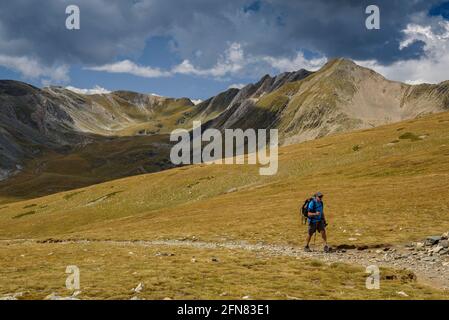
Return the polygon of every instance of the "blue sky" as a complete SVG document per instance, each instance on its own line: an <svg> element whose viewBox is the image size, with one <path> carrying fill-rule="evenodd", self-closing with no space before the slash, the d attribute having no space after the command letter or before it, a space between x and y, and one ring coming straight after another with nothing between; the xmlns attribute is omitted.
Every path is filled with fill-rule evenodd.
<svg viewBox="0 0 449 320"><path fill-rule="evenodd" d="M0 14L0 78L24 81L40 87L48 85L61 85L82 89L103 88L107 90L130 90L167 96L205 99L232 86L237 87L256 81L265 74L273 74L301 69L317 70L331 57L345 57L376 70L391 79L410 83L437 82L449 79L449 1L430 0L404 1L399 0L369 1L343 0L339 1L311 0L235 0L229 1L207 0L107 0L71 0L19 0L2 3ZM66 30L65 25L65 7L74 3L80 8L81 30ZM365 8L370 4L376 4L380 8L381 30L367 30L365 26Z"/></svg>

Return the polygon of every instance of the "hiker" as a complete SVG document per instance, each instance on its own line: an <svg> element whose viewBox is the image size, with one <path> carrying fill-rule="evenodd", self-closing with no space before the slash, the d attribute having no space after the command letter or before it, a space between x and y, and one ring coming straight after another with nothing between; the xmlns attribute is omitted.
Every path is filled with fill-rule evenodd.
<svg viewBox="0 0 449 320"><path fill-rule="evenodd" d="M326 223L324 215L324 210L323 195L321 192L317 192L311 200L309 201L307 209L308 223L308 233L306 241L306 245L304 249L307 253L311 251L309 245L310 241L312 237L317 231L320 232L323 239L325 243L324 248L324 252L329 252L330 249L327 243L326 227Z"/></svg>

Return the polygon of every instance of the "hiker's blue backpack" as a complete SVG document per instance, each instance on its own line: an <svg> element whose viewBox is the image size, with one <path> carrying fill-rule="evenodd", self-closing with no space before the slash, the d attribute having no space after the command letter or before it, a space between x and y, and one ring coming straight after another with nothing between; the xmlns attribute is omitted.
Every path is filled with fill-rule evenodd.
<svg viewBox="0 0 449 320"><path fill-rule="evenodd" d="M306 224L308 220L309 217L308 216L309 208L308 208L311 201L315 201L314 200L313 198L307 198L304 203L300 209L301 215L301 217L303 224Z"/></svg>

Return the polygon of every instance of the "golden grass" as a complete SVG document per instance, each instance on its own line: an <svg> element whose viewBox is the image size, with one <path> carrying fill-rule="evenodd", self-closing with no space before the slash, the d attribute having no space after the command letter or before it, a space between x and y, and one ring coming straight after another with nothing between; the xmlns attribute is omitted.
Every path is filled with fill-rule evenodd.
<svg viewBox="0 0 449 320"><path fill-rule="evenodd" d="M301 244L306 230L299 225L298 206L308 196L318 189L325 193L326 212L330 225L330 239L333 244L349 243L349 238L358 238L353 244L395 243L419 239L430 234L439 234L449 229L448 199L449 181L449 129L442 120L449 119L448 112L420 119L374 129L336 135L297 145L280 148L279 173L273 177L259 176L257 167L245 165L205 165L189 166L152 174L126 178L88 187L67 199L74 191L11 204L0 210L0 232L4 238L16 238L62 236L127 239L131 237L138 239L148 239L194 235L211 240L220 238ZM403 139L391 146L390 141L397 139L401 132L412 132L418 136L427 136L419 141ZM27 211L24 206L33 203L37 204L36 213L20 219L11 218ZM112 192L122 192L111 197L101 198ZM352 150L354 145L360 146L357 151Z"/></svg>
<svg viewBox="0 0 449 320"><path fill-rule="evenodd" d="M443 113L368 130L335 135L305 143L279 148L279 173L274 176L260 176L256 165L195 165L121 179L34 199L0 205L0 234L2 239L34 238L121 239L176 239L193 236L204 241L240 241L274 243L302 246L306 228L300 224L298 207L306 197L319 190L325 194L326 212L329 223L329 240L332 245L348 244L369 245L402 243L449 231L449 113ZM1 293L24 291L27 298L40 298L54 290L62 295L65 265L78 264L83 269L86 298L130 298L130 288L143 281L152 289L141 295L146 298L236 298L248 295L258 298L285 298L289 296L301 298L398 298L395 291L405 291L413 298L439 298L443 295L414 282L402 283L389 282L385 290L371 291L364 289L363 270L349 265L334 266L286 257L259 257L255 253L224 250L206 250L182 248L132 248L137 256L129 257L129 248L109 247L103 244L79 245L1 245ZM154 257L155 250L175 252L175 257ZM207 260L212 256L218 257L220 264L216 265ZM406 132L418 139L399 139ZM188 264L193 255L199 263ZM218 296L225 291L229 293L226 297ZM21 253L30 258L22 260Z"/></svg>
<svg viewBox="0 0 449 320"><path fill-rule="evenodd" d="M23 292L22 299L42 299L53 292L65 297L73 293L65 288L66 270L67 265L76 265L80 270L80 299L129 299L134 296L145 299L240 299L245 296L257 299L405 299L396 292L403 291L409 295L409 299L447 299L447 295L416 283L407 272L394 271L386 269L381 269L381 290L368 290L365 286L366 276L364 268L338 263L325 263L280 256L269 256L258 253L223 249L203 249L130 245L124 246L93 243L79 244L20 244L0 245L0 253L2 257L0 261L0 295ZM140 283L144 283L145 289L138 294L131 291Z"/></svg>

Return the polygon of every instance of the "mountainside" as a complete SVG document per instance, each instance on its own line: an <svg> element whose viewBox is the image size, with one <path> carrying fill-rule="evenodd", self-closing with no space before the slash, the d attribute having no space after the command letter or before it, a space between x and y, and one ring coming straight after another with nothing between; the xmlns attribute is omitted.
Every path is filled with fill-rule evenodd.
<svg viewBox="0 0 449 320"><path fill-rule="evenodd" d="M318 298L417 299L448 298L448 291L433 291L423 285L430 282L437 288L448 287L449 253L429 254L426 249L412 250L409 244L423 241L428 235L441 235L449 230L449 143L449 111L376 128L338 134L279 148L279 172L272 176L260 176L256 165L193 165L111 181L61 193L0 205L0 268L5 271L0 274L0 295L24 291L24 298L43 298L52 292L66 294L64 271L69 261L82 270L82 299L109 298L131 299L135 294L131 289L141 283L146 285L138 297L160 299L211 298L215 299L251 297L255 299L293 297L301 299ZM312 244L313 253L303 254L303 248L307 227L301 223L297 206L319 188L324 193L330 245L341 250L337 253L323 254L320 236ZM366 290L366 266L374 264L381 268L381 290ZM355 206L348 206L348 201L356 201ZM407 296L397 294L404 291Z"/></svg>
<svg viewBox="0 0 449 320"><path fill-rule="evenodd" d="M295 81L284 84L273 91L260 90L256 93L240 100L236 99L227 105L223 113L213 120L210 126L223 129L228 128L278 128L281 144L290 144L325 136L334 133L357 129L374 127L380 125L413 118L424 114L449 110L449 82L433 85L426 84L414 86L388 80L379 74L369 69L358 66L354 62L344 59L338 59L330 61L317 72L307 74ZM251 85L242 89L242 91L249 90Z"/></svg>
<svg viewBox="0 0 449 320"><path fill-rule="evenodd" d="M168 168L169 133L176 128L191 128L193 120L201 120L204 126L222 130L228 128L279 128L280 143L286 145L325 136L330 134L371 127L413 118L426 114L449 110L449 81L438 84L409 85L388 80L379 74L345 59L335 59L330 61L317 72L302 70L284 73L274 77L267 75L255 84L250 84L241 89L230 89L196 105L186 98L176 99L125 91L118 91L108 94L84 95L59 87L38 88L16 81L0 81L0 181L29 167L32 161L50 155L66 158L72 165L81 156L92 178L101 172L96 182L131 174L150 172ZM65 171L65 165L50 172L68 179L76 178L79 172ZM31 175L45 173L48 167L41 162L34 164ZM95 149L108 151L104 156L108 161L97 160L102 155ZM161 155L155 159L145 156L149 153ZM128 145L129 151L123 151L123 145ZM135 135L150 138L134 139ZM73 185L80 186L87 182L78 182ZM83 151L86 145L93 146Z"/></svg>
<svg viewBox="0 0 449 320"><path fill-rule="evenodd" d="M187 112L194 104L188 99L175 99L122 91L98 95L83 95L58 87L52 87L41 89L22 83L14 81L0 81L0 151L0 181L23 167L25 160L33 159L45 152L54 151L62 153L71 151L75 147L80 147L98 140L103 141L102 137L163 133L170 132L176 123L178 113Z"/></svg>

